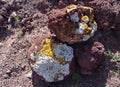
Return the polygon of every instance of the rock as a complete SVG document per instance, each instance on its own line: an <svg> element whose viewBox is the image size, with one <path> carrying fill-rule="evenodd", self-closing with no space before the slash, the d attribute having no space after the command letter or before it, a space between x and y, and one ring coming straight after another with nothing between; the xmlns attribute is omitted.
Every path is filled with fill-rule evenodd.
<svg viewBox="0 0 120 87"><path fill-rule="evenodd" d="M3 45L2 42L1 44L0 42L0 49Z"/></svg>
<svg viewBox="0 0 120 87"><path fill-rule="evenodd" d="M11 74L11 70L7 70L6 73L7 74Z"/></svg>
<svg viewBox="0 0 120 87"><path fill-rule="evenodd" d="M77 2L77 0L66 0L70 3L73 4Z"/></svg>
<svg viewBox="0 0 120 87"><path fill-rule="evenodd" d="M41 12L46 13L49 6L48 7L47 1L40 1L37 5L37 7Z"/></svg>
<svg viewBox="0 0 120 87"><path fill-rule="evenodd" d="M27 78L32 79L32 71L31 71L25 75Z"/></svg>
<svg viewBox="0 0 120 87"><path fill-rule="evenodd" d="M98 23L99 27L99 28L104 29L108 29L116 24L118 20L120 23L119 17L120 19L120 15L118 15L120 12L120 8L119 10L120 6L120 1L116 0L84 0L84 1L88 7L89 6L90 6L94 8L96 21Z"/></svg>
<svg viewBox="0 0 120 87"><path fill-rule="evenodd" d="M74 63L73 57L74 59L73 52L73 48L69 46L66 45L68 44L62 44L61 42L50 35L47 35L43 34L45 35L40 35L32 45L29 49L28 51L29 55L29 57L28 55L30 61L29 62L31 63L29 63L32 69L33 73L34 73L41 79L47 82L55 82L60 81L68 77L73 73L74 69L74 65L73 61Z"/></svg>
<svg viewBox="0 0 120 87"><path fill-rule="evenodd" d="M16 17L17 16L16 12L12 12L10 16L11 17Z"/></svg>
<svg viewBox="0 0 120 87"><path fill-rule="evenodd" d="M120 36L119 38L120 32L120 23L116 24L116 25L114 29L112 29L112 31L113 35L118 39L120 40Z"/></svg>
<svg viewBox="0 0 120 87"><path fill-rule="evenodd" d="M1 0L1 2L6 3L8 1L6 0Z"/></svg>
<svg viewBox="0 0 120 87"><path fill-rule="evenodd" d="M10 78L10 74L4 74L3 77L5 79L9 79Z"/></svg>
<svg viewBox="0 0 120 87"><path fill-rule="evenodd" d="M80 70L82 73L83 74L91 75L91 74L95 73L99 70L101 65L105 58L105 53L104 55L105 50L104 45L100 42L96 40L92 40L94 39L91 40L86 43L81 44L79 47L75 48L76 52L75 50L76 54L76 56L78 61L79 67L80 65Z"/></svg>
<svg viewBox="0 0 120 87"><path fill-rule="evenodd" d="M52 10L49 14L49 20L48 27L50 28L51 32L55 34L58 39L64 42L66 42L70 44L73 44L77 42L81 42L86 41L91 37L94 35L95 31L97 31L97 26L98 28L97 24L94 19L93 9L92 8L79 5L80 6L74 5L69 5L69 6L61 8L62 9L58 9Z"/></svg>
<svg viewBox="0 0 120 87"><path fill-rule="evenodd" d="M0 25L2 25L4 20L3 16L1 14L0 16Z"/></svg>

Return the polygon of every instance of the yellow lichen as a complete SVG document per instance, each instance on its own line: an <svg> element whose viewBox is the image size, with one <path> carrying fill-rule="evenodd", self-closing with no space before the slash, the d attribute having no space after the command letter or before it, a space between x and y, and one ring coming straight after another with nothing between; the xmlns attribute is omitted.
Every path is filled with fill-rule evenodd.
<svg viewBox="0 0 120 87"><path fill-rule="evenodd" d="M72 5L67 9L67 13L69 13L73 10L77 9L77 6L76 5Z"/></svg>
<svg viewBox="0 0 120 87"><path fill-rule="evenodd" d="M84 16L82 16L81 20L84 21L89 21L89 17L86 15Z"/></svg>
<svg viewBox="0 0 120 87"><path fill-rule="evenodd" d="M33 48L37 49L39 47L36 46Z"/></svg>
<svg viewBox="0 0 120 87"><path fill-rule="evenodd" d="M88 27L88 25L87 24L83 24L84 28L87 29Z"/></svg>
<svg viewBox="0 0 120 87"><path fill-rule="evenodd" d="M64 24L67 24L67 22L64 22Z"/></svg>
<svg viewBox="0 0 120 87"><path fill-rule="evenodd" d="M42 43L43 47L38 53L41 55L46 54L44 55L51 56L54 60L54 53L52 51L52 46L51 48L52 42L50 39L45 39L47 40L42 40L41 45Z"/></svg>
<svg viewBox="0 0 120 87"><path fill-rule="evenodd" d="M94 19L94 15L91 15L90 17L90 21L91 23Z"/></svg>
<svg viewBox="0 0 120 87"><path fill-rule="evenodd" d="M94 24L95 25L97 26L97 25L96 21L93 22Z"/></svg>
<svg viewBox="0 0 120 87"><path fill-rule="evenodd" d="M89 31L92 31L93 28L91 27L85 28Z"/></svg>
<svg viewBox="0 0 120 87"><path fill-rule="evenodd" d="M85 6L81 6L81 7L90 11L91 13L93 10L93 8Z"/></svg>
<svg viewBox="0 0 120 87"><path fill-rule="evenodd" d="M43 45L43 48L37 53L40 55L46 54L44 55L52 57L52 60L58 60L60 62L65 63L65 59L63 58L56 58L52 48L52 42L53 44L52 40L48 39L44 40L42 40L41 45Z"/></svg>

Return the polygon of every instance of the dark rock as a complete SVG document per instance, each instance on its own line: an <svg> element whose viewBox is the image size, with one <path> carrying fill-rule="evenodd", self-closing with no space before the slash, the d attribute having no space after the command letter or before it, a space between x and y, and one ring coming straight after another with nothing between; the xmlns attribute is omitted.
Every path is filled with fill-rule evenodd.
<svg viewBox="0 0 120 87"><path fill-rule="evenodd" d="M35 74L38 76L36 77L40 77L38 78L47 82L47 80L43 77L45 76L40 75L35 71L33 70L33 66L36 62L35 63L36 60L35 59L31 59L30 55L34 52L36 53L40 51L43 47L44 46L40 44L42 40L48 39L52 39L53 38L52 36L53 35L47 35L49 34L46 35L45 34L38 36L36 39L36 40L29 49L28 52L29 63L32 69L34 75ZM65 75L61 73L63 76L63 78L67 78L71 76L74 70L74 59L71 59L73 60L66 63L69 64L70 68L69 66L69 72L71 72L67 75ZM59 81L56 77L52 77L55 78L56 78L53 82L55 82ZM55 38L55 40L53 39L54 40L53 42L59 43L59 39L58 42ZM59 64L64 65L62 63ZM28 76L30 75L29 73ZM44 62L43 61L43 63L44 63ZM53 68L53 70L54 70L54 69ZM58 73L58 75L59 75L59 74ZM58 76L57 75L57 77L58 77Z"/></svg>
<svg viewBox="0 0 120 87"><path fill-rule="evenodd" d="M75 55L77 58L78 63L80 67L80 71L82 72L82 74L92 75L91 74L95 73L99 70L101 65L105 58L105 53L104 55L105 50L104 46L101 42L97 41L101 38L100 35L97 35L95 38L91 39L85 43L83 43L79 45L75 48Z"/></svg>
<svg viewBox="0 0 120 87"><path fill-rule="evenodd" d="M80 49L80 51L78 61L80 68L81 72L84 74L88 74L88 75L93 73L97 70L100 65L101 61L102 62L104 58L104 47L102 43L98 42L93 42L95 43L92 43L88 45L87 45L84 47Z"/></svg>
<svg viewBox="0 0 120 87"><path fill-rule="evenodd" d="M6 73L6 74L10 74L11 72L11 70L7 70Z"/></svg>
<svg viewBox="0 0 120 87"><path fill-rule="evenodd" d="M119 12L120 14L120 8L119 10L120 6L120 1L118 0L84 0L84 1L88 7L89 6L90 6L94 8L96 20L99 26L99 28L104 29L108 29L112 26L113 26L119 21L120 22L119 18L120 18Z"/></svg>
<svg viewBox="0 0 120 87"><path fill-rule="evenodd" d="M0 16L0 25L2 25L4 21L4 17L1 15Z"/></svg>
<svg viewBox="0 0 120 87"><path fill-rule="evenodd" d="M10 74L4 74L3 77L5 79L9 79L10 78Z"/></svg>

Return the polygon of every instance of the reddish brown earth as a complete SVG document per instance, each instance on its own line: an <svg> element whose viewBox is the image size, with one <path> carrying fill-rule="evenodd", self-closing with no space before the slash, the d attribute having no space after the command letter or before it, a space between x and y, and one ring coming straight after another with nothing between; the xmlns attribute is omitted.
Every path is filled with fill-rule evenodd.
<svg viewBox="0 0 120 87"><path fill-rule="evenodd" d="M63 0L59 0L59 3L55 2L55 0L4 0L0 0L0 87L119 87L120 85L120 66L116 64L117 62L112 59L108 57L106 57L105 61L104 61L100 71L97 73L89 76L87 75L82 75L76 62L76 68L75 72L79 75L75 78L79 77L80 78L76 80L71 77L60 82L56 83L47 83L47 84L43 81L40 80L34 73L32 77L30 77L31 70L28 63L27 52L28 49L34 41L35 37L42 33L47 34L45 33L50 33L49 29L47 27L48 18L48 14L51 9L54 9L63 6L68 5L67 1ZM120 40L119 36L120 32L119 33L120 28L118 23L117 27L106 32L100 29L99 32L101 32L101 34L99 40L105 47L106 50L109 50L113 52L117 55L119 56L120 54ZM15 11L19 17L19 21L14 20L12 17L10 22L7 22L10 16L13 11ZM82 43L78 43L79 44L74 44L73 47L80 46L83 44L83 46L86 46ZM118 0L106 0L107 2L110 1L116 3L120 1ZM77 0L76 4L77 3L84 3L81 1ZM23 33L21 36L21 31L23 31ZM98 0L93 0L96 1Z"/></svg>

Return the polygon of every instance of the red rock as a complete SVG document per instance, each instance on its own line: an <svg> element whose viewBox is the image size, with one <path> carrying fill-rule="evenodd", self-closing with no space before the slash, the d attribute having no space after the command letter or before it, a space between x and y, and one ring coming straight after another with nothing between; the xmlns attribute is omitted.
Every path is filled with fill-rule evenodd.
<svg viewBox="0 0 120 87"><path fill-rule="evenodd" d="M99 27L99 28L103 29L107 29L114 25L119 21L119 24L120 22L120 20L119 20L120 16L119 13L120 15L120 8L119 10L120 6L120 2L117 0L85 0L83 1L87 4L86 5L91 7L94 8L96 21L98 23Z"/></svg>
<svg viewBox="0 0 120 87"><path fill-rule="evenodd" d="M39 60L35 60L31 59L31 55L32 53L36 53L42 49L43 47L43 45L41 45L42 40L51 39L52 39L52 35L47 35L43 34L45 35L41 35L36 38L36 40L29 49L28 52L29 63L34 74L36 74L40 79L45 81L48 82L50 81L51 82L50 80L45 78L43 78L45 77L39 74L38 73L38 72L33 69L34 67L33 66L37 63L35 62ZM65 77L62 73L60 74L64 76L64 79L69 77L69 75L70 77L74 70L74 60L73 58L71 62L67 62L67 65L68 63L70 67L69 68L69 72L71 72L67 75ZM61 81L58 79L54 79L54 81L51 81L54 82ZM53 78L57 78L60 76L57 76ZM55 40L54 40L55 42L57 41ZM50 75L47 73L46 73L46 74ZM37 46L37 47L36 48L36 46ZM62 63L61 64L62 66ZM48 63L48 65L49 65L49 64ZM47 72L47 71L46 70L46 72Z"/></svg>
<svg viewBox="0 0 120 87"><path fill-rule="evenodd" d="M99 69L100 71L100 67L102 64L103 61L104 63L105 55L105 48L103 44L99 41L102 37L100 33L98 34L93 38L86 42L87 43L78 44L74 45L77 46L73 49L75 49L75 56L77 59L80 69L80 70L82 73L83 74L90 75L96 73Z"/></svg>
<svg viewBox="0 0 120 87"><path fill-rule="evenodd" d="M90 35L92 30L89 31L89 30L86 31L85 29L86 32L81 33L83 34L77 34L79 33L75 30L79 29L79 25L80 27L79 23L83 23L81 18L85 15L87 15L90 20L93 15L93 11L92 13L93 9L89 7L87 7L87 8L83 6L71 5L69 5L69 6L61 8L62 9L55 9L50 12L49 17L49 22L48 26L51 30L51 32L53 32L59 40L63 41L64 42L68 42L66 43L72 44L78 42L80 42L85 41L83 39L85 35L87 35L91 37L93 35ZM75 13L78 14L78 18L77 18L73 20L72 19L72 15L75 15ZM89 22L86 23L86 24L91 27L89 24L91 23ZM94 19L93 17L93 19L92 22Z"/></svg>

